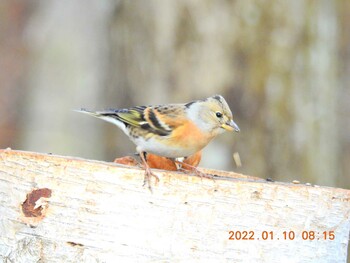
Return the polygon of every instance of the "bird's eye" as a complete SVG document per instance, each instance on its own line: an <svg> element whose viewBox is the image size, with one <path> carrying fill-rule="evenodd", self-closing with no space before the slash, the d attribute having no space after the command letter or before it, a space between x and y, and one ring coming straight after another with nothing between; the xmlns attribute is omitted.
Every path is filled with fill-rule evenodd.
<svg viewBox="0 0 350 263"><path fill-rule="evenodd" d="M220 112L216 112L216 116L219 118L222 118L223 116L224 115Z"/></svg>

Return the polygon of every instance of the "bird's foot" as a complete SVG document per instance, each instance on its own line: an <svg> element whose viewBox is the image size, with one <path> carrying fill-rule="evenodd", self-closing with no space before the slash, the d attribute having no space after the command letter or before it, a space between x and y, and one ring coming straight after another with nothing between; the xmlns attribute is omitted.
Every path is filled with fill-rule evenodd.
<svg viewBox="0 0 350 263"><path fill-rule="evenodd" d="M151 177L154 177L156 181L155 184L157 184L160 180L158 176L152 172L150 168L149 167L145 167L145 173L143 186L147 186L145 185L147 184L150 191L153 192L152 189L151 181Z"/></svg>
<svg viewBox="0 0 350 263"><path fill-rule="evenodd" d="M145 172L143 187L144 186L147 184L150 191L153 192L152 189L151 182L151 178L152 176L155 177L156 181L156 185L160 180L159 177L151 171L151 169L148 164L146 160L146 152L140 152L140 157L144 166Z"/></svg>
<svg viewBox="0 0 350 263"><path fill-rule="evenodd" d="M176 160L175 162L180 165L180 166L179 170L184 172L187 173L191 173L195 175L196 176L200 177L201 179L204 178L213 179L213 177L212 175L201 172L197 167L190 165L186 163L182 162Z"/></svg>

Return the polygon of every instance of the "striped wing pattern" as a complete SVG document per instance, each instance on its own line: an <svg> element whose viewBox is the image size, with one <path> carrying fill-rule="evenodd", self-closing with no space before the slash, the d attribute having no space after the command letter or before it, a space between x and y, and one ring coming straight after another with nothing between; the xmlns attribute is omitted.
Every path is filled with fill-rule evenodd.
<svg viewBox="0 0 350 263"><path fill-rule="evenodd" d="M172 129L158 118L159 114L158 110L159 106L157 107L138 106L128 109L119 109L106 111L102 112L98 112L99 116L111 117L116 119L124 123L127 127L136 129L138 128L152 134L155 134L161 136L165 136L169 135L172 131Z"/></svg>

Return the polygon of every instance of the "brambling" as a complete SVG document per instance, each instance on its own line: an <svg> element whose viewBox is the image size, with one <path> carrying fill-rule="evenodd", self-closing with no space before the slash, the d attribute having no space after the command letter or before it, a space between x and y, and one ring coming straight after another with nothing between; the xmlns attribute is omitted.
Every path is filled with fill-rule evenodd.
<svg viewBox="0 0 350 263"><path fill-rule="evenodd" d="M226 131L240 131L238 125L234 122L232 113L225 99L220 95L216 95L202 100L193 101L185 104L174 104L151 106L138 106L126 109L113 109L95 112L82 109L79 112L85 113L112 123L119 127L136 145L136 149L140 156L145 168L145 183L148 182L150 190L150 177L154 176L158 182L159 178L151 170L146 160L146 153L154 154L163 157L169 158L179 163L175 158L191 156L200 151L216 136Z"/></svg>

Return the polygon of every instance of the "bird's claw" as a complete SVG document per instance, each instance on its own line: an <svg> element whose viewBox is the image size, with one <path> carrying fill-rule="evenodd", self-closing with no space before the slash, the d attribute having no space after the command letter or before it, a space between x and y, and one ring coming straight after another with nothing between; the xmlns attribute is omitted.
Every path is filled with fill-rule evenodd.
<svg viewBox="0 0 350 263"><path fill-rule="evenodd" d="M158 184L160 180L158 176L152 172L149 168L147 169L146 167L145 172L143 187L145 187L147 183L148 185L148 187L151 192L154 192L152 191L151 180L152 175L155 179L156 180L155 185L157 185Z"/></svg>
<svg viewBox="0 0 350 263"><path fill-rule="evenodd" d="M206 178L210 179L214 179L212 175L204 173L197 169L197 167L182 162L176 161L176 163L181 165L182 166L178 169L186 173L191 173L195 175L196 176L200 177L201 179ZM184 168L185 167L187 168Z"/></svg>

